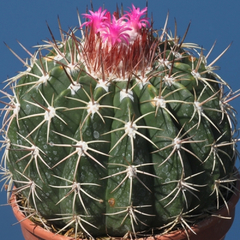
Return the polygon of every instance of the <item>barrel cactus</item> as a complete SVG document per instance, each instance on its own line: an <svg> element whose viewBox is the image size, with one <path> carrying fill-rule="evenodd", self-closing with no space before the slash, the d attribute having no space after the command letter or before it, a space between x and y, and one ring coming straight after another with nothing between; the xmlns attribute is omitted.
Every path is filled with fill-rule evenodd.
<svg viewBox="0 0 240 240"><path fill-rule="evenodd" d="M182 227L187 232L192 224L224 205L228 208L227 199L232 193L237 180L234 169L237 153L235 136L237 132L235 113L229 102L238 96L222 78L214 72L216 61L227 49L212 63L206 63L211 50L205 57L202 49L195 44L184 43L185 34L182 39L166 30L167 20L161 32L155 32L147 14L147 7L141 10L133 5L124 15L117 10L113 15L100 7L96 13L92 10L82 16L86 21L78 28L64 32L59 24L61 40L56 40L49 28L52 39L47 41L32 54L23 47L31 57L26 62L10 49L27 66L26 70L7 80L5 89L1 91L5 105L2 127L4 153L1 163L2 181L8 182L8 191L15 185L13 191L22 202L21 207L26 216L49 230L59 233L73 232L74 238L83 237L123 236L134 237L150 234L163 233Z"/></svg>

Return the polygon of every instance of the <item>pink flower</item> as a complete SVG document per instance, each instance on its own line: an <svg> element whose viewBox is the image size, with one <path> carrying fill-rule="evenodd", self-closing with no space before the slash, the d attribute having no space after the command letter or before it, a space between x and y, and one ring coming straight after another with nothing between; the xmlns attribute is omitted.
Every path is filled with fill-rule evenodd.
<svg viewBox="0 0 240 240"><path fill-rule="evenodd" d="M85 31L84 40L80 45L82 49L80 53L83 62L86 63L86 71L95 78L102 79L102 81L107 83L112 79L127 79L135 73L138 75L145 76L155 57L155 51L152 51L156 44L152 36L153 36L148 26L150 26L148 19L145 15L147 11L147 8L141 9L135 7L132 3L132 8L122 16L118 9L112 14L108 11L99 8L97 12L90 11L88 14L83 14L87 21L80 26L87 26Z"/></svg>
<svg viewBox="0 0 240 240"><path fill-rule="evenodd" d="M89 10L90 14L82 14L84 17L89 19L90 20L86 22L81 25L81 27L85 25L88 26L89 26L93 29L95 33L97 33L99 32L99 28L101 28L104 21L109 19L109 14L106 14L108 16L104 16L106 12L107 10L102 11L102 10L101 6L96 12L93 12Z"/></svg>
<svg viewBox="0 0 240 240"><path fill-rule="evenodd" d="M113 17L112 22L107 21L105 22L104 23L102 28L100 28L100 36L101 36L103 41L105 42L106 41L112 45L112 46L116 44L124 41L125 42L128 44L130 35L125 32L132 29L127 26L126 22L123 21L122 18L121 18L117 20L116 19L114 15L111 17Z"/></svg>
<svg viewBox="0 0 240 240"><path fill-rule="evenodd" d="M128 20L127 25L133 29L133 30L137 31L141 29L142 27L146 27L146 25L150 26L150 24L147 17L141 18L141 17L146 14L147 10L147 7L140 11L140 8L136 8L132 3L132 8L131 12L124 11L126 12L126 13L123 18Z"/></svg>
<svg viewBox="0 0 240 240"><path fill-rule="evenodd" d="M147 13L147 6L141 11L140 8L136 8L132 3L132 8L130 12L126 12L124 16L118 19L114 13L111 21L111 14L106 10L102 10L101 6L97 12L89 11L90 14L81 14L89 20L80 26L88 26L92 29L94 33L98 33L101 38L103 42L106 42L112 46L118 43L123 42L127 44L132 44L138 36L140 32L139 30L143 27L150 26L148 18L142 16Z"/></svg>

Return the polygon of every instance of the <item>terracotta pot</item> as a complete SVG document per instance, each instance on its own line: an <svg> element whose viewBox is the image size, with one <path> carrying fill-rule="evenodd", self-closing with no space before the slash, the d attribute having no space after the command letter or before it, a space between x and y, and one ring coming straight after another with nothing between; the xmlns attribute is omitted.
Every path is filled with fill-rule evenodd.
<svg viewBox="0 0 240 240"><path fill-rule="evenodd" d="M226 234L230 228L233 222L235 213L235 207L239 199L240 193L240 181L237 181L236 188L239 190L234 193L228 202L231 219L225 219L217 217L209 217L195 225L192 228L196 235L189 231L189 236L191 240L202 240L206 239L217 240L223 240ZM10 200L14 214L18 221L20 222L23 235L26 240L71 240L74 238L67 237L60 235L56 235L46 230L25 218L24 214L19 210L19 206L17 204L15 195L12 195ZM147 238L147 240L187 240L187 236L183 230L179 230L163 235L159 235L152 237ZM229 217L226 207L225 206L218 210L215 214L215 216L224 216Z"/></svg>

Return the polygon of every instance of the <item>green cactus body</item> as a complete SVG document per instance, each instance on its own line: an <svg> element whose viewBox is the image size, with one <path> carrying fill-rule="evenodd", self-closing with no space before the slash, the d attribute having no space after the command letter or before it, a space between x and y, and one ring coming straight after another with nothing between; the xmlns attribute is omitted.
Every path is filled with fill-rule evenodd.
<svg viewBox="0 0 240 240"><path fill-rule="evenodd" d="M181 226L190 227L182 221L180 216L194 217L220 207L222 201L226 206L226 198L236 180L234 176L234 166L237 155L234 137L236 133L234 115L228 100L235 95L225 82L206 65L206 60L202 53L192 54L195 45L178 44L179 40L176 36L172 38L164 31L159 37L153 36L148 19L141 16L146 13L146 8L141 11L133 6L132 11L117 20L113 15L111 24L107 22L105 13L98 9L99 26L94 22L93 13L84 16L90 20L84 23L86 29L83 38L77 38L73 30L65 37L61 31L62 41L58 43L54 39L41 47L37 52L39 57L31 55L30 65L26 71L9 80L8 85L12 87L13 95L3 92L10 102L6 106L2 131L5 135L5 152L1 169L12 176L16 193L24 195L28 209L25 214L31 214L35 210L35 215L55 225L59 233L74 227L77 236L85 237L118 236L137 236L139 232L151 233L153 230L157 232L166 226L170 230ZM119 30L117 37L109 33L113 24ZM41 51L45 48L51 48L50 53L43 57ZM131 18L138 13L138 20ZM225 95L225 88L230 92Z"/></svg>

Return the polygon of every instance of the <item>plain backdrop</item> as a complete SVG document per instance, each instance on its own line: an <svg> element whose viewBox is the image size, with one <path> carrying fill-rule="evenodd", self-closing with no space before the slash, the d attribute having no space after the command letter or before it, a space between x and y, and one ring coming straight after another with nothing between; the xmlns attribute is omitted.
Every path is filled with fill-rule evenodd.
<svg viewBox="0 0 240 240"><path fill-rule="evenodd" d="M232 42L232 46L222 58L217 63L221 68L217 73L232 86L233 90L240 89L240 49L239 45L240 35L240 0L196 0L148 0L148 7L149 16L153 16L155 29L159 29L163 27L168 10L170 14L168 27L174 31L174 18L177 22L177 30L179 37L183 35L190 21L191 21L191 26L185 42L192 42L197 43L205 49L205 55L216 39L217 43L209 59L209 63L213 60ZM76 8L81 13L86 12L86 5L90 5L90 1L56 0L43 0L39 1L31 0L4 0L0 2L0 82L15 75L19 71L24 70L23 65L7 48L4 44L5 42L19 55L23 58L28 57L27 53L19 46L16 40L20 41L29 51L34 52L32 46L41 43L42 40L51 38L47 28L46 21L57 39L60 39L58 30L57 17L59 16L63 29L67 30L78 25ZM12 226L16 221L9 206L2 206L0 209L0 231L2 240L23 240L19 224ZM112 13L116 8L116 2L120 6L122 2L125 10L133 4L138 7L143 8L146 4L146 0L136 0L130 1L124 0L114 1L116 0L106 1L93 0L94 9L96 10L104 4L107 9ZM232 227L227 235L226 240L236 240L240 239L240 204L238 204L236 210L236 217ZM6 192L2 191L0 194L0 204L6 204ZM231 102L238 112L240 112L240 99ZM236 164L239 166L239 159ZM237 118L239 121L239 114Z"/></svg>

